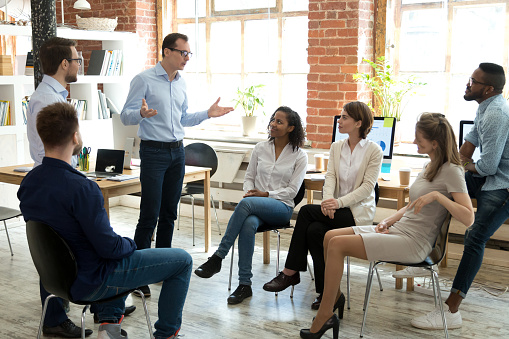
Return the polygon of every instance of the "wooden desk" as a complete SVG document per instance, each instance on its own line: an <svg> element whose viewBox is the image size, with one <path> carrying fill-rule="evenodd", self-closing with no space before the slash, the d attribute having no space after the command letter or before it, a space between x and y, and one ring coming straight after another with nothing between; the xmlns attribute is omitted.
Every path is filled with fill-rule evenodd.
<svg viewBox="0 0 509 339"><path fill-rule="evenodd" d="M191 166L185 166L185 170L184 183L202 180L204 180L204 207L205 249L206 253L211 245L211 230L210 207L210 168ZM141 192L141 184L138 178L120 182L103 179L96 181L104 197L104 207L109 217L109 198L115 197L128 194ZM26 174L22 172L15 172L14 169L20 167L32 167L33 163L26 165L18 165L14 166L0 167L0 182L17 185L21 183ZM130 175L135 174L139 174L139 169L133 170L124 169L124 174Z"/></svg>
<svg viewBox="0 0 509 339"><path fill-rule="evenodd" d="M409 186L403 186L399 185L399 174L392 174L383 176L391 177L391 181L385 181L379 178L378 180L379 190L379 196L381 197L395 199L397 200L397 211L405 206L406 200L409 194ZM307 204L313 204L313 190L321 191L323 188L324 180L312 180L310 175L306 175L305 181L305 185L307 192ZM407 291L414 291L414 283L413 278L407 278ZM403 279L397 277L395 284L395 289L402 289L403 285ZM395 270L400 270L404 268L404 266L397 265Z"/></svg>

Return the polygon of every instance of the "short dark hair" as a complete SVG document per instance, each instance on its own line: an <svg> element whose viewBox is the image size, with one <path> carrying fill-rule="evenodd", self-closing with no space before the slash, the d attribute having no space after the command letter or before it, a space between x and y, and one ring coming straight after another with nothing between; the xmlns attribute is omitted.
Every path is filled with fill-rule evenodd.
<svg viewBox="0 0 509 339"><path fill-rule="evenodd" d="M75 47L77 45L76 41L64 38L56 37L52 37L46 41L41 45L40 52L39 56L43 73L49 75L56 75L59 66L64 59L72 59L72 54L71 47Z"/></svg>
<svg viewBox="0 0 509 339"><path fill-rule="evenodd" d="M350 117L357 121L362 121L361 126L359 130L359 136L363 139L365 139L371 130L374 121L373 114L371 110L368 105L362 102L358 101L347 103L347 104L343 106L343 110L347 112Z"/></svg>
<svg viewBox="0 0 509 339"><path fill-rule="evenodd" d="M167 48L173 48L176 46L176 42L178 39L182 39L186 42L188 41L188 37L186 35L179 33L170 33L164 38L162 46L162 56L164 59L164 50Z"/></svg>
<svg viewBox="0 0 509 339"><path fill-rule="evenodd" d="M483 81L484 82L494 87L495 91L501 93L504 87L506 82L505 73L503 67L497 64L491 63L479 63L479 68L485 73Z"/></svg>
<svg viewBox="0 0 509 339"><path fill-rule="evenodd" d="M36 121L36 128L45 148L53 148L64 145L70 141L77 130L78 132L79 124L76 111L72 105L62 102L58 102L45 107L38 113Z"/></svg>
<svg viewBox="0 0 509 339"><path fill-rule="evenodd" d="M267 127L270 131L270 124L274 119L276 112L280 111L286 113L287 120L289 126L294 126L294 130L289 133L289 142L292 146L294 150L299 148L303 146L305 137L304 129L303 128L301 119L298 113L294 111L290 108L286 106L281 106L275 110L270 119ZM269 135L269 140L273 140L274 138Z"/></svg>

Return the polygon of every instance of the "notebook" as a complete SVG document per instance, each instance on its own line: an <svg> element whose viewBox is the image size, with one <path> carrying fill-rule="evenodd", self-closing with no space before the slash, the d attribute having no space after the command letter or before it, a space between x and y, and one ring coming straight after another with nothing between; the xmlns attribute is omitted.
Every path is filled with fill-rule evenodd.
<svg viewBox="0 0 509 339"><path fill-rule="evenodd" d="M98 149L95 170L96 171L92 172L86 173L86 175L98 178L106 178L115 176L123 174L124 155L125 151L123 150L102 149Z"/></svg>

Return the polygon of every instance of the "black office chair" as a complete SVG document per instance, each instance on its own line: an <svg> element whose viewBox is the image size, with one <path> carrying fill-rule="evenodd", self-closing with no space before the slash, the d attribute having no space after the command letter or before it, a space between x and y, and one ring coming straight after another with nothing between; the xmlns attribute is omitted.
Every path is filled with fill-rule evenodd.
<svg viewBox="0 0 509 339"><path fill-rule="evenodd" d="M284 225L276 225L262 224L257 228L257 233L261 233L265 232L270 231L277 233L277 250L276 273L276 277L279 273L279 269L280 247L280 234L279 230L282 230L293 227L289 222ZM294 206L296 207L302 200L304 196L305 192L305 183L303 182L298 192L294 199ZM228 290L230 291L231 289L232 274L234 261L234 256L235 244L232 246L231 261ZM278 294L276 291L276 297ZM309 263L308 268L309 270ZM292 292L293 295L293 289Z"/></svg>
<svg viewBox="0 0 509 339"><path fill-rule="evenodd" d="M3 221L6 234L11 254L11 256L13 256L13 252L7 227L6 220L16 217L20 216L22 215L20 211L18 210L4 207L0 207L0 220Z"/></svg>
<svg viewBox="0 0 509 339"><path fill-rule="evenodd" d="M49 226L43 223L35 221L27 221L26 232L29 247L32 259L40 277L41 282L44 287L50 294L45 300L43 308L38 332L37 339L41 337L42 328L49 300L54 297L59 297L79 305L85 305L82 312L81 323L82 332L80 337L85 338L85 313L91 304L104 303L125 296L134 291L132 290L125 292L113 297L97 300L93 302L76 300L71 295L70 290L77 276L78 266L74 255L72 251L65 241ZM139 290L138 293L142 298L143 305L149 331L150 339L154 338L148 311L143 293Z"/></svg>
<svg viewBox="0 0 509 339"><path fill-rule="evenodd" d="M213 148L204 143L195 143L185 146L185 165L211 168L210 174L211 178L216 171L218 166L218 160L217 155ZM192 221L193 243L193 247L195 244L194 210L194 195L199 194L204 194L204 181L196 181L187 184L182 190L181 196L190 196L192 205ZM211 195L211 200L219 233L221 235L221 232L214 201L212 194ZM179 205L179 213L177 229L179 229L180 217L180 203Z"/></svg>
<svg viewBox="0 0 509 339"><path fill-rule="evenodd" d="M391 264L408 266L413 267L421 267L426 269L430 272L434 295L435 308L439 303L444 327L445 338L448 338L448 333L446 321L444 313L442 300L437 272L433 269L433 265L439 264L442 260L446 251L448 231L451 219L450 213L448 213L442 224L440 232L438 235L432 250L423 262L414 264L386 261L386 262ZM371 291L371 285L373 277L373 272L377 265L385 261L376 261L377 262L371 262L368 275L368 279L364 304L364 313L360 336L362 338L367 315L368 307Z"/></svg>

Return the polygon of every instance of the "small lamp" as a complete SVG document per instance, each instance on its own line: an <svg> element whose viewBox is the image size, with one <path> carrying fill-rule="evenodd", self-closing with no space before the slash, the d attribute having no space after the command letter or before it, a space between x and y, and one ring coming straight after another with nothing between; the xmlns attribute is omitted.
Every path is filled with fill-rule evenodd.
<svg viewBox="0 0 509 339"><path fill-rule="evenodd" d="M77 0L74 4L73 8L75 9L86 10L90 10L91 8L90 4L88 1L84 0ZM58 26L62 27L65 27L64 18L64 7L63 0L61 0L61 11L62 21L60 25Z"/></svg>

